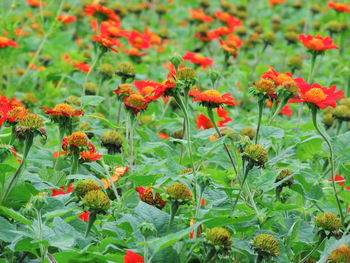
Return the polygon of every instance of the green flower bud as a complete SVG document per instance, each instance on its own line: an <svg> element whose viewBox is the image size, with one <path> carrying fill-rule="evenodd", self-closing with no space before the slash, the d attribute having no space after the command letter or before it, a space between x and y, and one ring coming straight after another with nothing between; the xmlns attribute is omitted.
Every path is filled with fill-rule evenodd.
<svg viewBox="0 0 350 263"><path fill-rule="evenodd" d="M272 236L268 234L258 234L252 241L252 245L255 251L261 256L267 258L274 256L279 256L280 252L279 246L277 240Z"/></svg>
<svg viewBox="0 0 350 263"><path fill-rule="evenodd" d="M183 130L181 129L176 131L170 136L176 139L183 139L184 135Z"/></svg>
<svg viewBox="0 0 350 263"><path fill-rule="evenodd" d="M96 95L97 91L97 85L95 83L91 82L87 82L85 86L85 94L88 95Z"/></svg>
<svg viewBox="0 0 350 263"><path fill-rule="evenodd" d="M210 185L212 181L212 179L208 174L204 174L198 173L200 174L197 174L195 179L197 183L201 189L202 193L204 190L204 189Z"/></svg>
<svg viewBox="0 0 350 263"><path fill-rule="evenodd" d="M339 229L342 225L340 220L335 214L328 212L327 212L319 215L314 218L316 226L323 230L328 231L334 231Z"/></svg>
<svg viewBox="0 0 350 263"><path fill-rule="evenodd" d="M302 8L302 2L298 0L294 2L293 1L292 6L293 8L298 10Z"/></svg>
<svg viewBox="0 0 350 263"><path fill-rule="evenodd" d="M140 117L139 123L142 125L146 125L152 122L153 118L153 116L151 115L144 115Z"/></svg>
<svg viewBox="0 0 350 263"><path fill-rule="evenodd" d="M228 128L224 128L221 132L222 136L229 136L227 137L233 141L238 141L240 140L240 136L233 131L233 130Z"/></svg>
<svg viewBox="0 0 350 263"><path fill-rule="evenodd" d="M76 195L80 198L82 198L90 191L96 190L100 190L101 186L95 181L91 179L88 179L84 180L79 180L74 191Z"/></svg>
<svg viewBox="0 0 350 263"><path fill-rule="evenodd" d="M99 67L99 71L102 75L104 79L109 79L113 77L114 73L114 69L113 65L109 64L101 64Z"/></svg>
<svg viewBox="0 0 350 263"><path fill-rule="evenodd" d="M147 238L147 237L151 236L155 236L157 232L157 230L154 225L155 224L144 222L142 224L138 226L139 229L142 235Z"/></svg>
<svg viewBox="0 0 350 263"><path fill-rule="evenodd" d="M229 249L232 244L232 240L231 235L227 229L220 227L215 227L213 228L208 230L205 234L206 240L210 245L214 246L217 250L222 249Z"/></svg>
<svg viewBox="0 0 350 263"><path fill-rule="evenodd" d="M333 125L334 121L333 114L331 113L327 113L323 115L322 120L322 121L326 127L326 128L330 128Z"/></svg>
<svg viewBox="0 0 350 263"><path fill-rule="evenodd" d="M179 70L177 74L177 79L185 84L186 86L190 86L195 84L196 82L197 74L193 69L188 67L184 67Z"/></svg>
<svg viewBox="0 0 350 263"><path fill-rule="evenodd" d="M47 200L46 200L45 196L39 194L37 195L32 197L30 203L31 201L31 203L33 207L34 208L38 210L40 210L47 204Z"/></svg>
<svg viewBox="0 0 350 263"><path fill-rule="evenodd" d="M68 105L69 104L77 106L81 106L81 102L79 98L75 96L70 96L66 98L65 101Z"/></svg>
<svg viewBox="0 0 350 263"><path fill-rule="evenodd" d="M35 105L37 101L37 99L34 93L25 93L22 97L22 101L26 106L27 107L31 107Z"/></svg>
<svg viewBox="0 0 350 263"><path fill-rule="evenodd" d="M292 31L288 32L287 31L284 35L284 37L288 42L290 44L294 44L298 42L299 41L298 34L296 32Z"/></svg>
<svg viewBox="0 0 350 263"><path fill-rule="evenodd" d="M349 109L350 107L350 98L345 98L340 100L339 99L339 104L342 105L344 105L348 107Z"/></svg>
<svg viewBox="0 0 350 263"><path fill-rule="evenodd" d="M276 39L276 37L274 33L272 32L266 32L264 33L262 38L265 44L269 45L273 45L275 43Z"/></svg>
<svg viewBox="0 0 350 263"><path fill-rule="evenodd" d="M243 158L244 158L253 165L255 166L264 167L264 165L268 160L268 154L263 146L262 146L258 144L250 144L244 149Z"/></svg>
<svg viewBox="0 0 350 263"><path fill-rule="evenodd" d="M112 153L120 152L120 150L122 146L123 140L122 135L114 130L109 130L105 132L104 132L101 137L101 145L107 148L109 153L114 154Z"/></svg>
<svg viewBox="0 0 350 263"><path fill-rule="evenodd" d="M155 7L155 11L159 16L160 14L160 16L165 14L166 12L167 14L168 8L168 7L164 5L159 5Z"/></svg>
<svg viewBox="0 0 350 263"><path fill-rule="evenodd" d="M286 27L286 31L289 32L293 32L297 33L298 29L299 28L295 25L289 25Z"/></svg>
<svg viewBox="0 0 350 263"><path fill-rule="evenodd" d="M312 4L310 9L312 12L312 13L316 14L321 12L321 8L319 4Z"/></svg>
<svg viewBox="0 0 350 263"><path fill-rule="evenodd" d="M134 66L131 63L127 62L122 62L118 64L116 70L116 74L122 78L127 79L132 79L134 78L136 74L136 70Z"/></svg>
<svg viewBox="0 0 350 263"><path fill-rule="evenodd" d="M241 135L243 136L247 136L251 139L253 139L256 133L255 129L251 127L244 127L240 132Z"/></svg>
<svg viewBox="0 0 350 263"><path fill-rule="evenodd" d="M20 127L32 129L36 129L41 128L44 126L44 123L41 117L40 117L36 114L28 114L23 117L24 118L19 119L17 126Z"/></svg>
<svg viewBox="0 0 350 263"><path fill-rule="evenodd" d="M220 73L218 71L214 70L210 70L209 75L210 78L213 85L214 85L219 78L220 77Z"/></svg>
<svg viewBox="0 0 350 263"><path fill-rule="evenodd" d="M96 210L98 211L103 210L107 210L110 206L110 200L109 198L103 191L99 190L92 190L85 194L85 195L83 199L83 204L88 207L89 207L90 210Z"/></svg>
<svg viewBox="0 0 350 263"><path fill-rule="evenodd" d="M174 203L185 204L191 201L192 199L192 194L191 192L185 184L181 183L174 183L167 187L166 192L168 196L168 199Z"/></svg>
<svg viewBox="0 0 350 263"><path fill-rule="evenodd" d="M278 175L276 179L276 182L282 181L284 179L288 177L293 174L293 171L287 168L288 169L282 169ZM290 178L286 181L282 183L279 187L281 188L283 187L292 185L294 182L294 178L292 177Z"/></svg>
<svg viewBox="0 0 350 263"><path fill-rule="evenodd" d="M300 56L293 56L288 59L288 66L289 66L293 69L301 69L302 67L302 57Z"/></svg>
<svg viewBox="0 0 350 263"><path fill-rule="evenodd" d="M237 28L236 29L235 33L239 36L243 37L244 36L247 34L247 31L245 27L243 26Z"/></svg>
<svg viewBox="0 0 350 263"><path fill-rule="evenodd" d="M315 21L312 26L314 26L312 27L316 30L319 30L320 29L322 25L321 22L317 21Z"/></svg>
<svg viewBox="0 0 350 263"><path fill-rule="evenodd" d="M335 118L341 121L350 121L350 108L344 105L340 105L336 107L335 107L332 113L334 117Z"/></svg>
<svg viewBox="0 0 350 263"><path fill-rule="evenodd" d="M275 83L273 81L266 79L261 79L258 81L253 83L254 88L259 92L265 94L274 94L276 92L275 87Z"/></svg>

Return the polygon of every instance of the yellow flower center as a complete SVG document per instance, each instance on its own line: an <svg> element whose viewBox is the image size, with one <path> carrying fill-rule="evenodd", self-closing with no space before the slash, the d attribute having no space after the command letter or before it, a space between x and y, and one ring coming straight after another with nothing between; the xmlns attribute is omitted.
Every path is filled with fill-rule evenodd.
<svg viewBox="0 0 350 263"><path fill-rule="evenodd" d="M134 40L135 43L140 44L144 41L143 40L141 37L136 37Z"/></svg>
<svg viewBox="0 0 350 263"><path fill-rule="evenodd" d="M57 104L53 109L54 111L61 112L67 112L68 114L72 114L74 110L69 104L61 103L63 104Z"/></svg>
<svg viewBox="0 0 350 263"><path fill-rule="evenodd" d="M205 91L202 93L209 97L220 98L221 98L221 94L216 90L209 90Z"/></svg>
<svg viewBox="0 0 350 263"><path fill-rule="evenodd" d="M147 86L143 88L143 93L145 94L149 94L154 91L155 88L152 86Z"/></svg>
<svg viewBox="0 0 350 263"><path fill-rule="evenodd" d="M135 93L129 96L126 101L130 106L135 107L141 108L145 106L146 102L147 103L145 99L141 94Z"/></svg>
<svg viewBox="0 0 350 263"><path fill-rule="evenodd" d="M276 79L277 84L281 85L282 84L286 82L290 82L294 80L289 76L285 74L279 74Z"/></svg>
<svg viewBox="0 0 350 263"><path fill-rule="evenodd" d="M27 110L24 108L20 106L16 107L10 110L8 114L9 117L15 117L20 118L24 117L27 113Z"/></svg>
<svg viewBox="0 0 350 263"><path fill-rule="evenodd" d="M323 91L321 88L313 88L311 89L305 93L304 98L305 96L305 100L314 103L318 103L324 101L327 97L327 96Z"/></svg>
<svg viewBox="0 0 350 263"><path fill-rule="evenodd" d="M206 58L204 56L200 54L197 54L193 57L197 60L203 60Z"/></svg>
<svg viewBox="0 0 350 263"><path fill-rule="evenodd" d="M116 93L119 95L120 94L131 94L133 90L132 86L129 84L120 84L117 90L116 89Z"/></svg>
<svg viewBox="0 0 350 263"><path fill-rule="evenodd" d="M4 43L8 42L9 39L5 37L1 36L0 37L0 44L6 44Z"/></svg>
<svg viewBox="0 0 350 263"><path fill-rule="evenodd" d="M82 147L87 146L88 142L87 136L84 133L80 132L75 132L66 138L68 138L68 144L71 145L73 144L79 147Z"/></svg>
<svg viewBox="0 0 350 263"><path fill-rule="evenodd" d="M308 43L310 43L310 47L313 49L321 48L323 45L323 41L321 39L315 38L313 39Z"/></svg>
<svg viewBox="0 0 350 263"><path fill-rule="evenodd" d="M264 92L271 94L271 93L275 93L275 85L273 81L266 79L262 79L255 83L254 84L254 85L259 91Z"/></svg>

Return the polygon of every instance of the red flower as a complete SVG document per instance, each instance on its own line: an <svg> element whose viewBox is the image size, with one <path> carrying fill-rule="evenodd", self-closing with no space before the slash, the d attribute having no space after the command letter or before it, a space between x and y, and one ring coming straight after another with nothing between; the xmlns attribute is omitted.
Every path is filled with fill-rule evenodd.
<svg viewBox="0 0 350 263"><path fill-rule="evenodd" d="M151 48L152 44L151 42L151 38L149 34L144 34L139 32L135 30L131 30L125 34L126 39L127 38L130 45L137 48L141 50L143 49L147 49Z"/></svg>
<svg viewBox="0 0 350 263"><path fill-rule="evenodd" d="M92 162L98 160L102 158L102 155L99 154L94 147L91 148L84 151L80 152L80 159L81 159L85 162Z"/></svg>
<svg viewBox="0 0 350 263"><path fill-rule="evenodd" d="M330 0L327 4L328 7L332 8L338 12L344 12L349 13L350 11L350 5L348 4L344 4L336 2L331 1Z"/></svg>
<svg viewBox="0 0 350 263"><path fill-rule="evenodd" d="M339 47L334 44L332 39L328 36L324 38L318 34L314 37L310 35L299 34L299 39L305 47L312 51L323 51L333 49L338 49Z"/></svg>
<svg viewBox="0 0 350 263"><path fill-rule="evenodd" d="M242 46L243 43L239 37L235 35L231 34L230 34L226 40L219 39L219 41L220 45L224 51L228 53L234 55L232 56L237 57L238 53L237 54L238 49Z"/></svg>
<svg viewBox="0 0 350 263"><path fill-rule="evenodd" d="M171 80L166 80L161 86L157 87L154 91L154 96L150 99L155 100L163 96L166 97L171 95L173 94L171 94L176 85L175 83L170 81Z"/></svg>
<svg viewBox="0 0 350 263"><path fill-rule="evenodd" d="M123 54L124 53L130 56L135 56L139 57L144 56L148 54L147 52L141 52L138 48L134 47L130 48L128 51L127 49L123 50Z"/></svg>
<svg viewBox="0 0 350 263"><path fill-rule="evenodd" d="M65 24L66 24L76 21L76 16L72 15L62 14L58 16L57 21L59 21Z"/></svg>
<svg viewBox="0 0 350 263"><path fill-rule="evenodd" d="M188 95L192 97L194 97L193 102L198 101L205 106L213 108L217 108L224 104L231 106L236 106L235 99L231 97L230 98L231 94L229 93L225 93L227 94L222 95L216 90L207 90L203 92L200 91L196 89L194 89L190 91Z"/></svg>
<svg viewBox="0 0 350 263"><path fill-rule="evenodd" d="M91 65L86 64L82 62L75 62L73 66L75 66L73 67L81 71L88 73L90 70L91 69Z"/></svg>
<svg viewBox="0 0 350 263"><path fill-rule="evenodd" d="M286 0L268 0L270 4L270 6L272 6L286 2Z"/></svg>
<svg viewBox="0 0 350 263"><path fill-rule="evenodd" d="M214 126L210 119L203 114L200 114L197 118L197 129L204 128L202 129L207 129L214 128ZM224 118L224 120L218 121L217 124L218 127L225 127L227 122L232 121L232 118L228 117L228 112L222 108L217 108L216 111L219 117Z"/></svg>
<svg viewBox="0 0 350 263"><path fill-rule="evenodd" d="M313 104L322 109L324 109L329 106L336 107L336 100L344 98L343 94L343 90L335 91L337 85L334 85L329 88L323 87L317 83L310 85L300 78L301 79L294 79L297 83L299 91L299 98L294 99L290 99L289 102L294 103L306 102Z"/></svg>
<svg viewBox="0 0 350 263"><path fill-rule="evenodd" d="M98 35L100 36L93 36L92 39L98 42L104 47L109 49L117 53L119 53L119 51L112 47L115 47L113 46L121 47L121 44L117 39L108 37L106 36Z"/></svg>
<svg viewBox="0 0 350 263"><path fill-rule="evenodd" d="M133 83L139 92L144 96L148 96L152 94L158 88L162 86L164 86L160 83L149 80L143 81L139 81L135 80Z"/></svg>
<svg viewBox="0 0 350 263"><path fill-rule="evenodd" d="M226 12L219 11L215 11L214 13L217 19L218 19L223 22L227 24L227 25L231 31L231 32L236 28L234 27L239 27L242 25L242 21L238 19L234 16Z"/></svg>
<svg viewBox="0 0 350 263"><path fill-rule="evenodd" d="M337 184L340 186L341 186L345 184L345 178L342 177L337 174L335 174L335 176L334 181L339 183ZM334 180L331 178L327 181L331 182Z"/></svg>
<svg viewBox="0 0 350 263"><path fill-rule="evenodd" d="M145 97L138 93L134 93L129 96L125 97L123 101L127 109L131 110L135 115L144 110L147 109L148 105L148 101Z"/></svg>
<svg viewBox="0 0 350 263"><path fill-rule="evenodd" d="M52 196L63 195L70 193L74 190L74 186L73 188L72 184L70 184L67 189L64 187L60 187L60 189L59 190L55 189L50 189L52 193Z"/></svg>
<svg viewBox="0 0 350 263"><path fill-rule="evenodd" d="M128 251L127 249L126 254L124 257L124 263L144 263L144 261L143 257L129 250Z"/></svg>
<svg viewBox="0 0 350 263"><path fill-rule="evenodd" d="M268 71L263 73L262 76L263 79L267 79L271 80L275 82L276 86L280 86L288 82L294 82L293 75L290 73L280 73L276 71L271 67L270 66Z"/></svg>
<svg viewBox="0 0 350 263"><path fill-rule="evenodd" d="M287 116L291 116L293 115L293 111L291 109L289 105L285 105L279 113L279 114ZM271 100L267 100L266 102L267 106L271 108L273 105L273 104Z"/></svg>
<svg viewBox="0 0 350 263"><path fill-rule="evenodd" d="M85 8L84 13L89 16L93 16L99 20L104 21L109 20L114 21L118 23L120 22L120 20L119 16L115 14L113 10L105 7L101 5L87 5Z"/></svg>
<svg viewBox="0 0 350 263"><path fill-rule="evenodd" d="M18 46L16 42L12 40L11 40L4 36L0 36L0 48L13 47L17 48Z"/></svg>
<svg viewBox="0 0 350 263"><path fill-rule="evenodd" d="M90 211L84 211L78 214L79 216L77 217L85 222L88 222L90 213Z"/></svg>
<svg viewBox="0 0 350 263"><path fill-rule="evenodd" d="M27 112L21 102L13 98L10 100L5 96L1 96L1 92L0 95L0 128L4 122L7 121L13 122L19 118L23 117ZM16 114L11 114L15 112L16 110Z"/></svg>
<svg viewBox="0 0 350 263"><path fill-rule="evenodd" d="M160 132L159 131L158 136L163 139L167 139L171 137L170 136L164 133ZM137 188L136 189L137 191Z"/></svg>
<svg viewBox="0 0 350 263"><path fill-rule="evenodd" d="M139 194L140 200L148 204L156 207L160 209L161 209L165 206L166 202L167 201L162 200L162 199L159 193L153 191L153 188L150 186L145 188L141 187L136 187L136 190Z"/></svg>
<svg viewBox="0 0 350 263"><path fill-rule="evenodd" d="M196 9L192 9L190 10L189 10L191 17L197 20L204 22L213 22L214 20L213 18L205 14L203 10L202 9L194 10Z"/></svg>
<svg viewBox="0 0 350 263"><path fill-rule="evenodd" d="M221 36L224 36L229 34L233 31L231 30L226 26L221 26L223 27L220 27L216 29L212 30L207 33L207 36L211 39L209 40L217 39Z"/></svg>
<svg viewBox="0 0 350 263"><path fill-rule="evenodd" d="M116 182L120 179L119 178L124 176L127 171L128 173L128 169L127 167L117 166L113 168L113 171L111 175L112 182ZM101 181L105 188L106 189L110 188L112 186L111 181L110 179L102 178Z"/></svg>
<svg viewBox="0 0 350 263"><path fill-rule="evenodd" d="M119 22L108 20L110 21L103 21L100 26L100 34L106 36L113 36L118 37L125 36L126 32L126 31L121 29L121 26Z"/></svg>
<svg viewBox="0 0 350 263"><path fill-rule="evenodd" d="M45 6L48 4L46 2L42 2L38 0L26 0L27 4L32 7L36 7Z"/></svg>
<svg viewBox="0 0 350 263"><path fill-rule="evenodd" d="M47 107L42 107L45 111L44 113L50 116L63 116L71 118L72 117L77 117L85 114L80 110L73 109L71 105L63 103L61 104L57 104L54 108L50 109L45 108Z"/></svg>
<svg viewBox="0 0 350 263"><path fill-rule="evenodd" d="M190 52L186 52L184 56L183 57L184 60L188 60L193 63L198 64L202 66L202 68L206 68L208 66L212 66L213 62L214 62L213 60L202 55L197 53Z"/></svg>

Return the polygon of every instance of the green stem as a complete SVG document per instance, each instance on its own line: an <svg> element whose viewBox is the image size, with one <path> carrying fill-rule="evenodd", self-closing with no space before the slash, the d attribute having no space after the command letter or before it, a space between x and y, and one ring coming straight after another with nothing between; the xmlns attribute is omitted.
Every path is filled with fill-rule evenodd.
<svg viewBox="0 0 350 263"><path fill-rule="evenodd" d="M334 161L334 155L333 148L329 140L325 134L319 129L317 121L317 109L315 105L311 110L312 110L312 118L313 124L318 133L319 133L326 143L329 149L330 154L329 158L329 162L331 166L331 170L332 186L334 194L337 204L341 219L342 224L344 224L344 217L339 198L338 198L335 181Z"/></svg>
<svg viewBox="0 0 350 263"><path fill-rule="evenodd" d="M317 250L322 243L326 237L321 237L323 238L320 238L315 247L302 259L297 263L303 263Z"/></svg>
<svg viewBox="0 0 350 263"><path fill-rule="evenodd" d="M235 208L235 207L237 204L239 197L240 196L242 191L244 187L244 184L246 180L250 170L251 170L253 166L249 163L248 163L245 170L244 175L240 189L238 194L233 205L232 210L233 212Z"/></svg>
<svg viewBox="0 0 350 263"><path fill-rule="evenodd" d="M259 99L258 104L258 122L256 134L255 139L255 144L259 143L258 142L258 139L261 125L263 109L264 103L264 99Z"/></svg>
<svg viewBox="0 0 350 263"><path fill-rule="evenodd" d="M280 103L276 109L274 113L270 119L268 123L269 126L273 121L275 118L286 104L288 103L289 97L285 98L284 98Z"/></svg>
<svg viewBox="0 0 350 263"><path fill-rule="evenodd" d="M99 53L98 53L96 58L89 70L84 79L83 86L82 97L86 96L85 95L86 88L86 84L88 80L88 78L91 73L97 64L99 60L100 60L104 53L104 52L99 51Z"/></svg>
<svg viewBox="0 0 350 263"><path fill-rule="evenodd" d="M84 237L86 238L88 235L93 225L96 220L97 216L97 213L93 211L92 211L89 216L88 221L88 223Z"/></svg>
<svg viewBox="0 0 350 263"><path fill-rule="evenodd" d="M144 256L143 254L144 258L144 263L148 263L150 262L149 260L148 251L149 253L148 244L146 244L144 246ZM146 237L145 236L144 238L145 244L147 241Z"/></svg>
<svg viewBox="0 0 350 263"><path fill-rule="evenodd" d="M21 163L12 177L9 184L3 194L1 202L4 202L7 198L7 197L11 190L15 181L17 178L21 173L25 163L26 163L27 157L30 150L33 144L34 136L34 135L31 131L26 135L25 146L22 162Z"/></svg>
<svg viewBox="0 0 350 263"><path fill-rule="evenodd" d="M41 213L40 211L36 209L36 214L37 216L39 229L38 238L39 241L42 241L42 220ZM41 262L43 263L45 260L46 255L45 246L42 244L40 244L40 248Z"/></svg>
<svg viewBox="0 0 350 263"><path fill-rule="evenodd" d="M343 121L339 120L338 121L337 130L336 131L336 135L340 135L338 134L340 133Z"/></svg>
<svg viewBox="0 0 350 263"><path fill-rule="evenodd" d="M196 173L192 154L191 139L190 128L190 124L189 120L188 113L184 104L179 94L176 94L174 97L176 101L181 109L184 115L186 131L187 143L189 154L189 156L194 176Z"/></svg>
<svg viewBox="0 0 350 263"><path fill-rule="evenodd" d="M130 132L129 139L129 165L131 168L134 164L134 136L135 122L135 118L134 113L130 113L130 129L129 134Z"/></svg>
<svg viewBox="0 0 350 263"><path fill-rule="evenodd" d="M179 204L176 202L172 202L171 204L170 213L169 222L166 233L169 233L170 230L174 220L176 214L179 208Z"/></svg>
<svg viewBox="0 0 350 263"><path fill-rule="evenodd" d="M213 124L216 131L219 137L222 137L222 135L220 131L217 126L214 116L213 111L211 108L207 107L207 111L209 118ZM223 143L224 147L229 158L233 168L236 174L237 180L238 178L239 183L241 183L239 178L237 169L230 151L229 150L226 144L227 143Z"/></svg>
<svg viewBox="0 0 350 263"><path fill-rule="evenodd" d="M317 55L318 54L314 53L312 54L311 67L310 73L308 77L308 83L311 84L313 83L311 83L313 80L314 70L316 62Z"/></svg>
<svg viewBox="0 0 350 263"><path fill-rule="evenodd" d="M58 154L57 158L55 162L54 169L54 171L58 171L57 170L59 166L59 162L61 153L61 147L63 146L61 146L65 133L65 125L60 125L59 128L59 143Z"/></svg>
<svg viewBox="0 0 350 263"><path fill-rule="evenodd" d="M97 161L103 168L111 184L112 189L117 199L118 203L120 203L120 198L116 188L113 181L112 177L111 177L109 172L105 164L103 159Z"/></svg>
<svg viewBox="0 0 350 263"><path fill-rule="evenodd" d="M72 156L72 164L70 172L70 175L76 174L77 170L78 170L79 160L80 155L79 152L74 152Z"/></svg>

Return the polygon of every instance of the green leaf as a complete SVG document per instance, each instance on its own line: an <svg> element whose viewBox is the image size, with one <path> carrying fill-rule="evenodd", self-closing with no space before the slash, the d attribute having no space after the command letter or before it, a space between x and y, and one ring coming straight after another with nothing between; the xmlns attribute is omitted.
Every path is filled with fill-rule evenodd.
<svg viewBox="0 0 350 263"><path fill-rule="evenodd" d="M29 226L32 226L32 222L24 217L22 215L15 211L6 207L2 206L0 206L0 214L4 215L13 219Z"/></svg>
<svg viewBox="0 0 350 263"><path fill-rule="evenodd" d="M0 218L0 240L7 242L11 242L12 241L16 238L17 235L18 234L11 232L16 230L16 227L7 221L5 218L1 217Z"/></svg>
<svg viewBox="0 0 350 263"><path fill-rule="evenodd" d="M82 104L85 106L96 106L100 104L101 102L105 100L105 98L100 96L96 96L88 95L90 96L86 96L82 97Z"/></svg>
<svg viewBox="0 0 350 263"><path fill-rule="evenodd" d="M297 147L296 155L301 161L305 161L314 158L316 154L323 152L322 146L322 142L323 140L319 137L311 137L301 142Z"/></svg>

